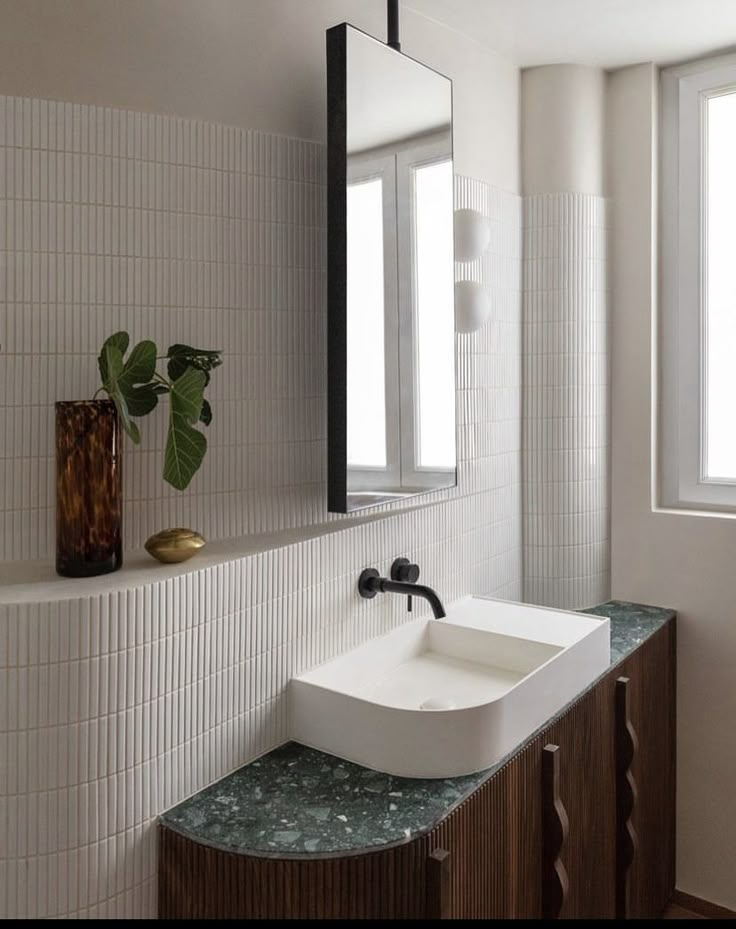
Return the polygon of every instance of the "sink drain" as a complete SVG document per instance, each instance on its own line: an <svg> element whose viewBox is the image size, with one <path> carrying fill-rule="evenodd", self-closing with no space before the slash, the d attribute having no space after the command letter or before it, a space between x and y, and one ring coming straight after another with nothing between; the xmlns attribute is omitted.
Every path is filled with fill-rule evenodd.
<svg viewBox="0 0 736 929"><path fill-rule="evenodd" d="M427 710L445 710L454 709L456 706L455 702L451 699L438 697L430 697L422 702L419 707L420 709Z"/></svg>

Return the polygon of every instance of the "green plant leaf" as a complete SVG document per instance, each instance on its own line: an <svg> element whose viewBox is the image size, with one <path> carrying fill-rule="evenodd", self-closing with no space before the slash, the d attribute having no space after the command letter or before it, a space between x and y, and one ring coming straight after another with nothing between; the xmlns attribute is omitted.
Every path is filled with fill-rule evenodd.
<svg viewBox="0 0 736 929"><path fill-rule="evenodd" d="M104 370L103 384L106 388L113 384L116 384L124 368L124 362L123 355L119 347L112 342L108 341L103 346L99 360L101 372Z"/></svg>
<svg viewBox="0 0 736 929"><path fill-rule="evenodd" d="M149 340L144 340L137 344L133 349L125 365L119 380L124 390L143 384L148 384L152 379L155 373L157 349L155 343Z"/></svg>
<svg viewBox="0 0 736 929"><path fill-rule="evenodd" d="M222 362L221 355L223 350L202 349L183 344L176 343L168 348L167 355L168 358L183 356L189 358L200 358L204 360L209 360L211 367L218 367Z"/></svg>
<svg viewBox="0 0 736 929"><path fill-rule="evenodd" d="M158 393L153 385L147 384L139 387L135 387L125 391L124 395L127 403L129 414L136 417L142 417L150 413L158 405Z"/></svg>
<svg viewBox="0 0 736 929"><path fill-rule="evenodd" d="M187 369L189 366L187 360L181 357L170 358L167 367L167 373L169 378L173 381L177 380Z"/></svg>
<svg viewBox="0 0 736 929"><path fill-rule="evenodd" d="M155 373L157 349L155 343L146 339L137 344L133 349L118 378L118 387L126 401L128 411L131 416L139 417L147 415L158 405L158 395L152 382Z"/></svg>
<svg viewBox="0 0 736 929"><path fill-rule="evenodd" d="M164 479L178 490L186 489L200 466L207 449L207 438L192 426L199 420L203 405L203 393L206 379L203 371L189 367L174 381L170 394L170 419L164 466Z"/></svg>
<svg viewBox="0 0 736 929"><path fill-rule="evenodd" d="M136 445L140 443L140 435L137 425L131 421L126 397L121 389L119 380L124 368L123 357L119 347L108 340L103 347L100 358L101 371L103 367L108 377L103 385L110 398L116 406L122 427Z"/></svg>
<svg viewBox="0 0 736 929"><path fill-rule="evenodd" d="M169 427L164 466L164 478L177 489L186 489L202 462L208 445L205 436L195 428L196 423L211 424L212 408L204 398L204 390L210 380L210 372L223 363L220 350L200 349L182 344L171 345L167 354L170 385L156 375L157 349L153 341L145 340L135 345L126 361L131 339L126 331L120 331L110 336L103 345L98 361L103 388L115 404L123 428L135 444L140 444L140 430L131 417L142 417L155 410L160 396L169 393L171 405Z"/></svg>
<svg viewBox="0 0 736 929"><path fill-rule="evenodd" d="M140 433L136 424L131 421L130 416L143 416L152 411L158 403L158 397L149 383L155 373L156 357L156 347L153 342L144 341L135 346L126 363L124 356L130 343L128 332L121 331L110 336L103 345L98 361L103 387L115 404L123 428L135 444L140 444Z"/></svg>
<svg viewBox="0 0 736 929"><path fill-rule="evenodd" d="M126 433L136 445L140 444L141 439L139 429L136 423L131 420L128 409L128 405L123 395L116 391L116 395L110 395L117 408L122 427Z"/></svg>
<svg viewBox="0 0 736 929"><path fill-rule="evenodd" d="M110 336L103 344L100 355L98 359L98 365L103 386L107 384L109 376L107 349L112 348L119 350L121 361L127 351L130 340L128 333L124 331L120 331Z"/></svg>
<svg viewBox="0 0 736 929"><path fill-rule="evenodd" d="M222 364L221 350L198 349L191 346L180 344L174 344L167 350L167 357L169 361L167 370L169 377L173 380L178 379L188 366L205 372L209 372ZM205 382L209 383L209 373Z"/></svg>

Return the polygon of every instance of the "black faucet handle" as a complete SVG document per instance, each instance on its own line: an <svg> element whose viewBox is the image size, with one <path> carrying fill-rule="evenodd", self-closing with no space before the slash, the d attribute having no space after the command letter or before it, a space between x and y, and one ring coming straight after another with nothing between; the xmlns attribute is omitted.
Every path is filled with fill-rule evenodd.
<svg viewBox="0 0 736 929"><path fill-rule="evenodd" d="M410 562L407 558L399 557L392 563L390 575L391 580L412 583L416 583L420 574L420 569L418 565Z"/></svg>
<svg viewBox="0 0 736 929"><path fill-rule="evenodd" d="M358 582L358 591L361 597L367 599L371 599L375 598L379 591L378 583L381 579L378 570L371 568L366 568L360 575Z"/></svg>

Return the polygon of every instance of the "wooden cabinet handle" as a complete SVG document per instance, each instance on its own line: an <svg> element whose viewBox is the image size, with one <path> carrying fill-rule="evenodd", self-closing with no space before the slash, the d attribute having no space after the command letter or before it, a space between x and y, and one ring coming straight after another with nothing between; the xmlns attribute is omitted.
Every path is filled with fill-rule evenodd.
<svg viewBox="0 0 736 929"><path fill-rule="evenodd" d="M426 864L426 914L428 919L451 919L450 906L450 852L442 848L437 848L428 856Z"/></svg>
<svg viewBox="0 0 736 929"><path fill-rule="evenodd" d="M638 845L638 838L632 821L632 817L637 801L637 787L631 767L638 748L637 736L630 719L629 701L630 691L630 680L626 677L619 677L616 682L615 693L615 752L616 774L616 919L629 918L630 902L630 871Z"/></svg>
<svg viewBox="0 0 736 929"><path fill-rule="evenodd" d="M568 817L559 793L559 746L549 744L543 748L542 761L542 821L543 827L542 886L542 914L544 919L558 919L568 894L569 884L568 876L561 856L569 831Z"/></svg>

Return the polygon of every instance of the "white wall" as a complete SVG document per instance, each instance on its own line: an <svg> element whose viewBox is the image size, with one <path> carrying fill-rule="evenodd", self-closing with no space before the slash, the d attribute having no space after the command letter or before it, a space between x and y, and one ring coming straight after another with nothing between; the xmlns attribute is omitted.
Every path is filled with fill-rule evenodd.
<svg viewBox="0 0 736 929"><path fill-rule="evenodd" d="M0 162L40 169L10 173L13 187L0 189L0 261L9 273L0 286L3 390L0 399L0 542L13 560L0 571L0 916L151 916L155 911L155 818L161 811L286 739L286 687L289 677L410 618L400 597L361 601L355 588L359 571L370 564L386 571L395 556L409 554L447 602L474 591L518 600L521 594L520 434L521 402L520 198L474 179L456 178L456 201L489 217L493 240L483 258L462 269L488 288L494 318L482 331L457 338L459 487L428 497L426 505L298 542L270 538L274 551L254 556L258 541L217 542L181 573L135 555L120 573L89 581L55 580L50 564L22 565L51 544L49 510L53 500L52 401L58 396L93 390L96 344L119 322L162 338L214 338L227 349L213 400L216 420L206 463L191 492L175 496L160 480L164 419L158 412L145 427L145 448L125 450L127 545L154 528L184 522L216 535L240 535L292 521L317 524L325 518L325 332L323 232L324 146L284 137L106 108L0 97Z"/></svg>
<svg viewBox="0 0 736 929"><path fill-rule="evenodd" d="M530 602L571 609L584 608L607 600L610 588L609 475L609 312L607 270L608 223L603 174L605 143L605 73L599 68L563 64L528 69L522 72L522 178L524 198L523 316L524 324L523 456L524 598Z"/></svg>
<svg viewBox="0 0 736 929"><path fill-rule="evenodd" d="M612 73L609 80L609 179L613 213L612 487L612 592L615 597L674 607L678 612L678 886L682 891L736 909L736 742L733 737L736 699L736 519L683 515L652 510L652 335L657 303L656 252L656 148L658 75L653 65L642 65Z"/></svg>
<svg viewBox="0 0 736 929"><path fill-rule="evenodd" d="M522 170L524 194L528 196L537 194L574 193L599 196L604 194L605 108L605 72L599 68L573 64L557 64L526 69L522 73Z"/></svg>
<svg viewBox="0 0 736 929"><path fill-rule="evenodd" d="M0 0L0 96L0 149L0 246L6 271L0 279L0 341L11 387L0 398L0 426L9 438L0 457L0 561L48 557L53 547L53 400L89 397L96 387L96 353L104 336L117 328L129 328L134 338L153 337L164 346L179 338L223 347L227 355L210 388L215 417L209 436L211 450L187 494L173 493L160 478L165 410L143 422L144 447L125 451L126 546L136 548L163 524L193 525L211 539L326 522L326 418L326 260L324 231L325 27L348 18L382 36L385 5L332 0L125 0ZM455 79L456 172L513 192L518 186L518 69L468 39L408 10L403 18L403 47ZM518 300L518 268L503 254L494 282L514 280L510 299L502 283L495 301ZM491 216L497 235L507 217ZM273 134L318 142L290 142Z"/></svg>
<svg viewBox="0 0 736 929"><path fill-rule="evenodd" d="M419 16L404 16L403 47L454 77L457 152L458 204L480 210L492 221L492 243L485 257L462 270L487 287L495 313L488 327L458 338L459 488L433 497L427 506L259 555L232 558L227 565L198 569L196 561L178 580L165 568L150 567L147 582L124 571L97 582L69 582L61 599L17 583L18 563L49 551L50 523L39 516L53 504L50 405L62 392L87 393L100 339L122 320L138 339L152 331L161 339L217 336L229 355L215 380L213 446L191 494L173 497L158 478L163 423L152 417L145 451L126 450L129 540L144 537L148 521L194 523L211 518L215 536L273 528L297 514L301 524L325 520L324 87L324 26L348 18L365 27L365 3L294 0L21 0L0 0L0 93L10 94L0 110L0 177L13 183L0 191L0 268L0 304L0 381L14 388L0 391L0 514L5 555L16 560L0 572L17 587L0 591L0 643L0 771L0 913L7 916L151 916L155 911L155 815L285 738L285 688L289 676L407 619L405 605L391 598L360 602L354 586L360 569L370 563L384 570L399 553L416 556L425 577L448 600L476 590L518 600L521 592L521 205L518 190L518 70L474 43ZM381 33L383 4L376 2L375 33ZM265 523L252 522L264 503Z"/></svg>
<svg viewBox="0 0 736 929"><path fill-rule="evenodd" d="M178 115L323 142L325 137L325 29L345 20L380 38L386 36L385 3L379 0L121 0L0 0L0 93L126 107L137 110ZM507 190L519 191L518 114L519 72L516 66L461 34L409 10L402 10L402 50L454 79L456 170Z"/></svg>

